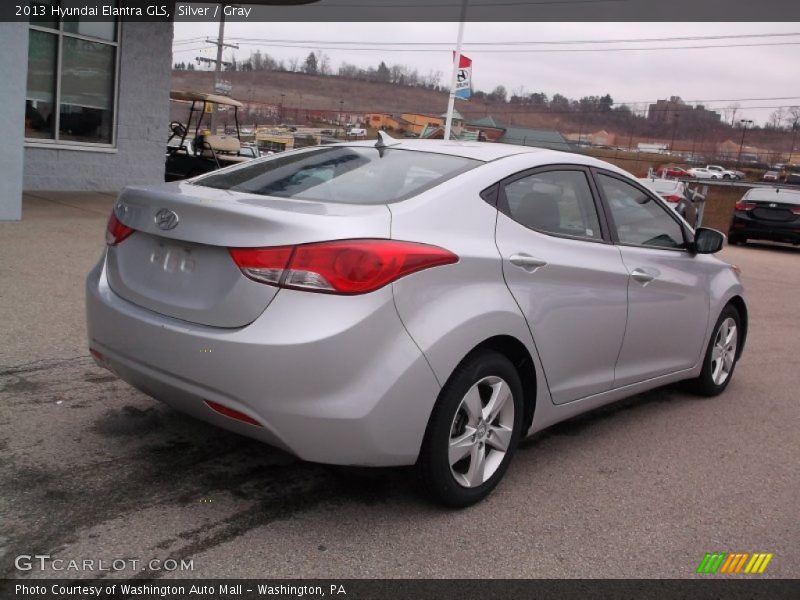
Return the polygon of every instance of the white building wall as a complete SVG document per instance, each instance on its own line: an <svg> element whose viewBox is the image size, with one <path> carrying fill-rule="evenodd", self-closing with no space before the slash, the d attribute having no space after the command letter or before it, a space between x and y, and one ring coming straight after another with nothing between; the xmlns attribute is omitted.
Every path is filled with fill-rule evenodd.
<svg viewBox="0 0 800 600"><path fill-rule="evenodd" d="M0 186L0 220L19 220L21 216L21 199L23 180L23 155L25 100L27 74L28 24L0 22L0 100L0 130L2 137L0 144L0 172L2 179Z"/></svg>
<svg viewBox="0 0 800 600"><path fill-rule="evenodd" d="M173 28L171 23L123 23L121 32L119 90L117 120L117 146L115 152L106 152L26 147L24 154L24 189L31 190L116 191L127 185L163 182L166 142L168 134ZM15 104L19 109L18 121L24 132L24 99L25 69L22 68L23 87L21 97ZM21 141L13 150L21 157ZM17 70L27 63L27 57L16 65ZM21 27L25 30L24 45L27 50L27 27Z"/></svg>

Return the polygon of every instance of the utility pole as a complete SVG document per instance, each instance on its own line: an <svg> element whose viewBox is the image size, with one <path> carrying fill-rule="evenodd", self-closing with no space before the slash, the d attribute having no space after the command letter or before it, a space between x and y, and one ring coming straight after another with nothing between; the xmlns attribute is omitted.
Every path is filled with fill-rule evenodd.
<svg viewBox="0 0 800 600"><path fill-rule="evenodd" d="M792 165L793 155L795 150L795 146L797 135L798 129L800 129L800 125L798 123L800 120L799 116L794 122L792 128L793 133L791 149L788 161L786 161Z"/></svg>
<svg viewBox="0 0 800 600"><path fill-rule="evenodd" d="M740 160L744 143L745 137L746 132L748 124L752 124L753 120L743 119L739 122L743 124L743 131L739 151L737 157L736 168L738 169L740 165Z"/></svg>
<svg viewBox="0 0 800 600"><path fill-rule="evenodd" d="M206 59L202 59L203 62L215 63L214 88L214 93L219 93L222 91L220 87L221 82L220 77L223 64L222 56L224 47L237 49L240 47L236 44L228 44L224 43L225 18L224 4L219 6L220 12L220 19L218 39L214 40L207 38L206 43L217 45L217 51L216 60ZM216 133L216 120L217 106L213 104L210 121L210 128L212 135ZM226 93L230 93L229 89Z"/></svg>

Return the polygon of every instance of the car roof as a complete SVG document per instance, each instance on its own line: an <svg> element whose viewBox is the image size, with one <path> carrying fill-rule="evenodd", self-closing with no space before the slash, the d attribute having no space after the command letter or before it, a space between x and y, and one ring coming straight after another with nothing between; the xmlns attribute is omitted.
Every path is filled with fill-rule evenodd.
<svg viewBox="0 0 800 600"><path fill-rule="evenodd" d="M553 164L568 164L593 166L628 175L630 174L612 164L599 159L581 154L565 152L536 147L492 142L470 142L416 139L395 139L388 148L445 154L487 162L498 160L511 156L527 154L532 158L530 168ZM365 141L340 143L335 145L355 147L374 147L376 143L374 139Z"/></svg>
<svg viewBox="0 0 800 600"><path fill-rule="evenodd" d="M748 200L800 204L800 190L792 190L783 188L771 187L760 187L756 188L752 188L745 193L744 197Z"/></svg>

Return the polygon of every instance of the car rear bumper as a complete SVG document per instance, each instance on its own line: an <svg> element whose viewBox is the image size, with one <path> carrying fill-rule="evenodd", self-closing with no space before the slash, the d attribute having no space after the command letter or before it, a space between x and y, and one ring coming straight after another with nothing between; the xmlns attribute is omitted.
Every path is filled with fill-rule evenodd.
<svg viewBox="0 0 800 600"><path fill-rule="evenodd" d="M737 213L733 218L729 232L729 237L772 241L790 243L796 244L800 243L800 225L795 222L771 222L757 221L748 217L739 216Z"/></svg>
<svg viewBox="0 0 800 600"><path fill-rule="evenodd" d="M88 275L86 287L87 321L90 348L102 355L102 364L139 390L199 419L279 447L309 461L335 464L385 466L415 463L431 411L440 388L426 360L403 327L395 309L390 286L367 295L349 297L280 290L270 307L250 325L235 330L194 324L158 314L135 305L115 294L108 285L103 261ZM218 403L258 421L262 426L252 425L214 412L205 401Z"/></svg>

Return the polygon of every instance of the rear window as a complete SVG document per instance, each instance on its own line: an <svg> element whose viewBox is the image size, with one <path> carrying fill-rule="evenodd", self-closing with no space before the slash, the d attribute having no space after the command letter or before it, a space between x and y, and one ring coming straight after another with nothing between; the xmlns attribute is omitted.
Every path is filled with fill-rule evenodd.
<svg viewBox="0 0 800 600"><path fill-rule="evenodd" d="M209 175L195 181L196 185L220 189L277 197L329 202L368 204L385 204L400 201L418 194L479 165L482 161L449 155L389 148L379 150L373 147L348 147L334 146L289 153L230 170Z"/></svg>

